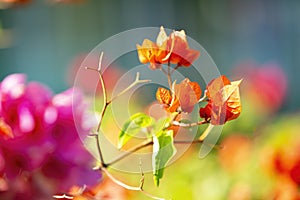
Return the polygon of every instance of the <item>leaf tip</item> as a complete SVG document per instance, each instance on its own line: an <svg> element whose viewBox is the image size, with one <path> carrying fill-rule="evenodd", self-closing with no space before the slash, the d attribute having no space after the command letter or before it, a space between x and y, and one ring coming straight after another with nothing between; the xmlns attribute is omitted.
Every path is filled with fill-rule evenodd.
<svg viewBox="0 0 300 200"><path fill-rule="evenodd" d="M159 187L160 179L160 178L155 175L154 175L153 179L154 177L154 183L156 187Z"/></svg>

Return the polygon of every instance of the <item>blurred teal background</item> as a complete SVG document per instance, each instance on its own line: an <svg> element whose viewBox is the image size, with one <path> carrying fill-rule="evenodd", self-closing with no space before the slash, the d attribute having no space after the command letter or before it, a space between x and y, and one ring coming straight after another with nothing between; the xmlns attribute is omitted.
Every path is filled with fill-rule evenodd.
<svg viewBox="0 0 300 200"><path fill-rule="evenodd" d="M198 0L189 1L169 0L162 1L156 0L149 1L131 0L122 1L114 0L107 1L103 0L88 0L72 3L72 0L67 3L59 3L49 0L33 0L25 4L0 9L1 30L0 35L0 78L3 79L6 75L16 72L26 73L30 80L38 80L48 85L56 92L61 91L69 86L66 79L68 68L78 55L86 54L102 41L115 34L132 28L152 26L157 27L163 25L168 28L179 30L184 29L188 35L198 41L208 52L219 67L222 74L230 75L232 69L241 62L250 60L262 64L270 62L278 63L287 75L289 83L287 98L282 108L283 111L290 111L299 110L300 100L299 86L300 62L300 1L262 1L258 0L248 1L231 0L225 1L214 0L210 1Z"/></svg>

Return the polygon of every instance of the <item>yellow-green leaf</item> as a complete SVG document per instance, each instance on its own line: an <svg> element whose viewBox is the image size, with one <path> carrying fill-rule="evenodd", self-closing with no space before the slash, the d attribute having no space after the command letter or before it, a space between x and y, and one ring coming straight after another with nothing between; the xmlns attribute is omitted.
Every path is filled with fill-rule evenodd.
<svg viewBox="0 0 300 200"><path fill-rule="evenodd" d="M122 148L131 138L137 134L144 128L151 126L154 120L153 119L153 118L143 113L137 113L133 115L132 115L129 120L125 122L119 135L118 144L118 148Z"/></svg>

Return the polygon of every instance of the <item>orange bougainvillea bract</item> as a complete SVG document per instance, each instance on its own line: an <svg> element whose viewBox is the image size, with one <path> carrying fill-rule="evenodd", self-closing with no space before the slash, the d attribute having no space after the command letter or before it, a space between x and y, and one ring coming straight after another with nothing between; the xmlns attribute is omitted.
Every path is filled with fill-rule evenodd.
<svg viewBox="0 0 300 200"><path fill-rule="evenodd" d="M187 67L191 65L199 56L200 52L196 50L190 49L187 40L186 35L184 30L180 30L182 31L175 31L170 34L168 42L168 47L172 48L171 49L171 53L169 59L170 63L176 64L179 66L183 66Z"/></svg>
<svg viewBox="0 0 300 200"><path fill-rule="evenodd" d="M161 64L170 63L175 64L178 66L183 66L187 67L191 65L191 63L199 57L200 52L196 50L190 49L187 41L185 31L173 31L168 37L163 27L161 27L157 38L156 43L152 42L151 40L145 39L140 47L137 43L137 50L139 59L142 64L150 63L150 68L154 70L155 69L161 69Z"/></svg>
<svg viewBox="0 0 300 200"><path fill-rule="evenodd" d="M200 87L197 82L192 82L187 78L186 78L179 84L173 84L174 86L173 90L174 90L173 94L168 90L164 88L158 88L158 89L156 93L156 97L159 102L164 105L166 111L170 112L174 112L178 111L179 106L182 112L192 112L193 109L195 104L197 104L201 96L202 92L202 91Z"/></svg>
<svg viewBox="0 0 300 200"><path fill-rule="evenodd" d="M206 121L210 121L214 125L221 125L228 121L235 119L240 115L241 109L241 104L239 90L239 86L242 80L232 82L225 76L224 75L212 80L208 85L206 91L206 95L208 98L208 103L205 107L200 109L199 114L200 112L200 117L204 118Z"/></svg>

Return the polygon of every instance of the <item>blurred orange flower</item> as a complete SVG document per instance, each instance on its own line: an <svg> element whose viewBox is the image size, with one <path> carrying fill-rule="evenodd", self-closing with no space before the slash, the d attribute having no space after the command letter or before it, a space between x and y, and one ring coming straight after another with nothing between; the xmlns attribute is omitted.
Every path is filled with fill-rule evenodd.
<svg viewBox="0 0 300 200"><path fill-rule="evenodd" d="M149 62L152 70L161 68L161 64L168 63L177 64L177 66L186 66L186 67L190 66L193 61L197 59L201 52L189 48L185 32L183 31L174 31L168 37L163 27L161 27L157 39L155 43L150 40L146 39L144 40L141 46L137 44L138 55L140 62L144 64Z"/></svg>
<svg viewBox="0 0 300 200"><path fill-rule="evenodd" d="M200 108L200 117L206 119L204 120L209 121L214 125L221 125L231 120L236 119L240 115L241 109L241 104L239 90L239 86L242 80L232 82L225 76L224 75L212 80L208 85L206 91L206 95L208 98L208 103L205 108Z"/></svg>
<svg viewBox="0 0 300 200"><path fill-rule="evenodd" d="M223 168L227 170L232 172L240 170L243 170L246 162L250 158L251 154L252 143L250 139L246 136L239 134L234 134L227 137L223 140L221 144L224 148L220 149L218 152L220 162Z"/></svg>
<svg viewBox="0 0 300 200"><path fill-rule="evenodd" d="M12 132L12 130L10 126L1 118L0 119L0 138L3 137L4 139L13 138L14 136Z"/></svg>
<svg viewBox="0 0 300 200"><path fill-rule="evenodd" d="M12 5L24 5L32 1L30 0L1 0L0 3L4 3Z"/></svg>
<svg viewBox="0 0 300 200"><path fill-rule="evenodd" d="M94 186L89 188L74 186L71 188L68 195L55 195L56 198L61 199L85 200L96 199L106 199L115 200L124 199L128 199L129 195L128 191L124 188L118 185L117 185L109 179L105 179L104 181Z"/></svg>
<svg viewBox="0 0 300 200"><path fill-rule="evenodd" d="M192 112L193 109L195 104L199 101L200 97L201 97L202 91L200 87L197 82L192 82L187 78L186 78L179 84L173 84L174 88L173 89L173 94L168 90L164 88L158 88L156 95L157 100L162 104L163 104L166 111L171 112L181 111L186 112Z"/></svg>

